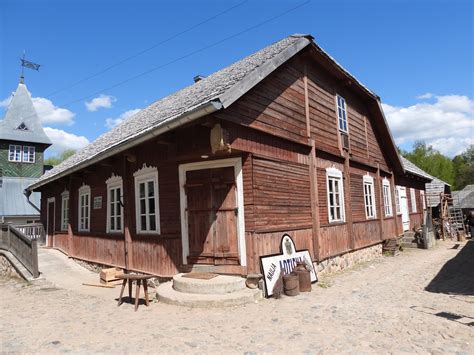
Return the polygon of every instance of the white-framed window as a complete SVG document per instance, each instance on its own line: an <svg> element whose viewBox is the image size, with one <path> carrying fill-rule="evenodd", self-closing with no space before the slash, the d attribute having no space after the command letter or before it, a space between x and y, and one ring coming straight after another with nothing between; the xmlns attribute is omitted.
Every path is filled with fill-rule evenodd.
<svg viewBox="0 0 474 355"><path fill-rule="evenodd" d="M78 191L78 231L86 232L90 232L90 211L91 199L90 186L83 184Z"/></svg>
<svg viewBox="0 0 474 355"><path fill-rule="evenodd" d="M66 231L68 230L69 216L69 191L65 190L65 191L61 193L61 229L62 231Z"/></svg>
<svg viewBox="0 0 474 355"><path fill-rule="evenodd" d="M420 197L422 204L423 210L426 210L426 206L425 193L423 190L420 190Z"/></svg>
<svg viewBox="0 0 474 355"><path fill-rule="evenodd" d="M385 216L391 216L393 215L392 206L391 194L390 183L388 179L384 178L382 182L383 194L384 208Z"/></svg>
<svg viewBox="0 0 474 355"><path fill-rule="evenodd" d="M410 188L411 205L412 213L416 213L417 211L416 194L416 193L414 188Z"/></svg>
<svg viewBox="0 0 474 355"><path fill-rule="evenodd" d="M400 187L398 186L396 186L395 191L396 207L396 211L397 215L401 214L400 201Z"/></svg>
<svg viewBox="0 0 474 355"><path fill-rule="evenodd" d="M328 212L329 223L340 222L345 222L344 197L343 179L342 172L336 168L332 167L326 169L327 183Z"/></svg>
<svg viewBox="0 0 474 355"><path fill-rule="evenodd" d="M156 167L149 167L144 164L143 167L134 173L135 183L135 195L136 223L137 233L144 233L159 234L160 232L159 197L158 180L158 171Z"/></svg>
<svg viewBox="0 0 474 355"><path fill-rule="evenodd" d="M9 145L9 150L8 161L17 162L21 162L22 158L22 146L20 145Z"/></svg>
<svg viewBox="0 0 474 355"><path fill-rule="evenodd" d="M339 130L343 132L348 133L347 111L346 107L346 103L344 98L338 94L336 96L336 107L337 111L338 123Z"/></svg>
<svg viewBox="0 0 474 355"><path fill-rule="evenodd" d="M122 177L113 175L108 179L106 180L107 190L107 233L119 232L123 232L123 206L122 202L123 194L123 182Z"/></svg>
<svg viewBox="0 0 474 355"><path fill-rule="evenodd" d="M36 162L35 161L35 147L31 146L23 146L23 162L32 163Z"/></svg>
<svg viewBox="0 0 474 355"><path fill-rule="evenodd" d="M375 192L374 189L374 178L368 174L367 174L363 176L363 182L364 198L366 217L367 219L371 219L376 218Z"/></svg>

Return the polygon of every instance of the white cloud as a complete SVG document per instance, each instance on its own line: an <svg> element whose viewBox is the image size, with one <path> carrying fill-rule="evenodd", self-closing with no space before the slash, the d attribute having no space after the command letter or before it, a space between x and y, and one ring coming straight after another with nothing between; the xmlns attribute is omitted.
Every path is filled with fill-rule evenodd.
<svg viewBox="0 0 474 355"><path fill-rule="evenodd" d="M0 102L0 107L4 108L8 107L8 106L10 103L13 97L13 95L10 95L10 96L1 101Z"/></svg>
<svg viewBox="0 0 474 355"><path fill-rule="evenodd" d="M74 119L75 114L69 110L55 106L51 100L45 98L39 97L32 97L31 100L40 120L44 124L63 124L72 125L74 122L73 117ZM6 109L10 103L13 96L11 95L0 102L0 107Z"/></svg>
<svg viewBox="0 0 474 355"><path fill-rule="evenodd" d="M397 144L411 143L415 141L424 141L442 153L451 157L461 152L467 148L469 144L474 144L474 101L467 96L455 95L448 95L444 96L435 96L435 103L418 103L414 105L406 107L399 107L383 104L384 111Z"/></svg>
<svg viewBox="0 0 474 355"><path fill-rule="evenodd" d="M48 127L44 127L45 132L52 142L54 144L46 151L54 155L60 153L65 150L70 149L79 150L86 146L90 142L87 138L83 136L79 136L59 129Z"/></svg>
<svg viewBox="0 0 474 355"><path fill-rule="evenodd" d="M107 118L106 121L105 126L111 129L118 125L126 119L134 115L140 111L142 110L140 109L131 109L133 110L129 110L121 114L119 117L115 118Z"/></svg>
<svg viewBox="0 0 474 355"><path fill-rule="evenodd" d="M101 94L101 95L95 98L88 102L85 102L85 105L88 111L92 111L90 112L96 111L100 108L111 108L113 103L117 101L118 100L114 97L109 95L105 95Z"/></svg>
<svg viewBox="0 0 474 355"><path fill-rule="evenodd" d="M423 94L416 97L418 99L423 100L430 99L434 96L433 94L428 92L428 93Z"/></svg>
<svg viewBox="0 0 474 355"><path fill-rule="evenodd" d="M36 111L42 123L57 124L64 124L71 125L74 123L73 119L75 115L74 113L67 109L61 108L56 106L48 99L40 97L33 97L32 101Z"/></svg>

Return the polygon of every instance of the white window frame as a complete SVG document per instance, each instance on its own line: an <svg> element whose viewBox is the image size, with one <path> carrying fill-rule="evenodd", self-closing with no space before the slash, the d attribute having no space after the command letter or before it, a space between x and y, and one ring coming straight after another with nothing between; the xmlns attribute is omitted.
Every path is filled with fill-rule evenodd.
<svg viewBox="0 0 474 355"><path fill-rule="evenodd" d="M342 171L334 167L326 168L326 181L327 197L328 213L328 217L329 223L338 223L345 222L345 214L344 191L344 184ZM331 206L330 201L330 185L332 181L335 187L335 183L339 183L339 205L335 204ZM331 208L334 208L334 217L336 214L336 209L339 208L340 210L340 218L332 218Z"/></svg>
<svg viewBox="0 0 474 355"><path fill-rule="evenodd" d="M401 209L400 190L400 186L396 186L395 189L396 208L396 213L397 215L401 215L402 214Z"/></svg>
<svg viewBox="0 0 474 355"><path fill-rule="evenodd" d="M375 195L374 182L374 178L368 173L363 176L363 185L364 201L364 205L365 209L366 219L373 219L377 218L376 207ZM367 190L370 188L370 191Z"/></svg>
<svg viewBox="0 0 474 355"><path fill-rule="evenodd" d="M62 231L66 231L68 230L69 218L70 212L69 214L70 208L69 210L70 205L70 201L69 197L70 195L68 190L66 190L61 193L61 229Z"/></svg>
<svg viewBox="0 0 474 355"><path fill-rule="evenodd" d="M337 121L338 119L337 126L338 124L339 131L343 132L347 134L349 133L349 128L347 110L347 104L345 98L338 94L336 94L335 101L336 107ZM341 126L341 122L345 124L345 128ZM339 104L340 100L341 98L342 106Z"/></svg>
<svg viewBox="0 0 474 355"><path fill-rule="evenodd" d="M16 145L10 144L9 147L8 157L8 161L13 162L21 162L22 160L22 146L20 145ZM13 153L13 157L12 155Z"/></svg>
<svg viewBox="0 0 474 355"><path fill-rule="evenodd" d="M26 163L35 163L35 147L33 146L23 146L22 161ZM30 159L31 157L32 159L32 160Z"/></svg>
<svg viewBox="0 0 474 355"><path fill-rule="evenodd" d="M79 188L78 193L78 231L81 232L89 232L90 230L90 222L91 200L91 193L90 186L84 184ZM82 215L82 208L81 204L82 196L88 196L88 204L83 207L86 208L87 215L85 216ZM82 218L83 218L88 221L87 222L87 228L83 228L82 225Z"/></svg>
<svg viewBox="0 0 474 355"><path fill-rule="evenodd" d="M123 207L123 181L122 177L113 174L110 178L106 180L107 190L107 195L106 199L107 203L107 218L106 227L107 233L123 233L124 218ZM111 191L114 191L114 196L116 197L116 189L120 189L119 201L113 201L110 198ZM119 213L118 215L116 210L112 217L112 202L115 204L118 202L120 206ZM117 229L117 220L120 216L120 225ZM114 218L114 228L111 227L111 219Z"/></svg>
<svg viewBox="0 0 474 355"><path fill-rule="evenodd" d="M159 198L158 169L155 167L149 167L144 164L143 163L143 167L134 173L135 185L135 200L136 222L136 229L137 233L142 234L161 234L160 217ZM154 193L155 205L155 222L156 230L150 230L148 225L149 217L149 205L148 198L145 199L146 203L146 210L145 214L147 222L147 228L143 229L141 225L140 201L139 186L141 183L145 183L151 181L154 183L154 187L155 195ZM146 188L146 192L148 191L147 184L145 184Z"/></svg>
<svg viewBox="0 0 474 355"><path fill-rule="evenodd" d="M422 202L423 211L426 210L426 206L425 193L423 190L420 190L420 198Z"/></svg>
<svg viewBox="0 0 474 355"><path fill-rule="evenodd" d="M414 188L410 188L410 192L411 206L412 213L417 213L416 193Z"/></svg>
<svg viewBox="0 0 474 355"><path fill-rule="evenodd" d="M383 199L384 203L384 212L386 217L390 217L393 216L392 200L391 191L391 186L390 181L386 178L384 178L382 182Z"/></svg>

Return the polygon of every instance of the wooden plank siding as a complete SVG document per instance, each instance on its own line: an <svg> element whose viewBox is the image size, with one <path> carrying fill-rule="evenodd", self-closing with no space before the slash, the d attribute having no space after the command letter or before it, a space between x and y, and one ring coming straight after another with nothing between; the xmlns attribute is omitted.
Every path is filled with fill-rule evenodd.
<svg viewBox="0 0 474 355"><path fill-rule="evenodd" d="M308 167L303 165L272 161L255 157L253 160L253 181L255 224L255 232L267 232L284 231L309 228L312 226L310 193L309 172Z"/></svg>

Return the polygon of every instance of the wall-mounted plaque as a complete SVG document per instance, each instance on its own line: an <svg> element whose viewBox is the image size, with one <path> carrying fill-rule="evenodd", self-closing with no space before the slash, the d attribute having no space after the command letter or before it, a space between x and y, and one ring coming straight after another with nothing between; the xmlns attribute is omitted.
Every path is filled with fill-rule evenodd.
<svg viewBox="0 0 474 355"><path fill-rule="evenodd" d="M102 207L102 196L95 196L93 199L93 209L101 209Z"/></svg>
<svg viewBox="0 0 474 355"><path fill-rule="evenodd" d="M297 262L304 262L310 271L311 281L313 283L317 281L317 276L308 250L303 250L297 251L292 238L287 234L283 234L280 247L280 254L269 255L260 257L261 267L265 285L265 291L266 297L271 297L273 294L273 288L280 275L285 275L291 273L296 265Z"/></svg>

